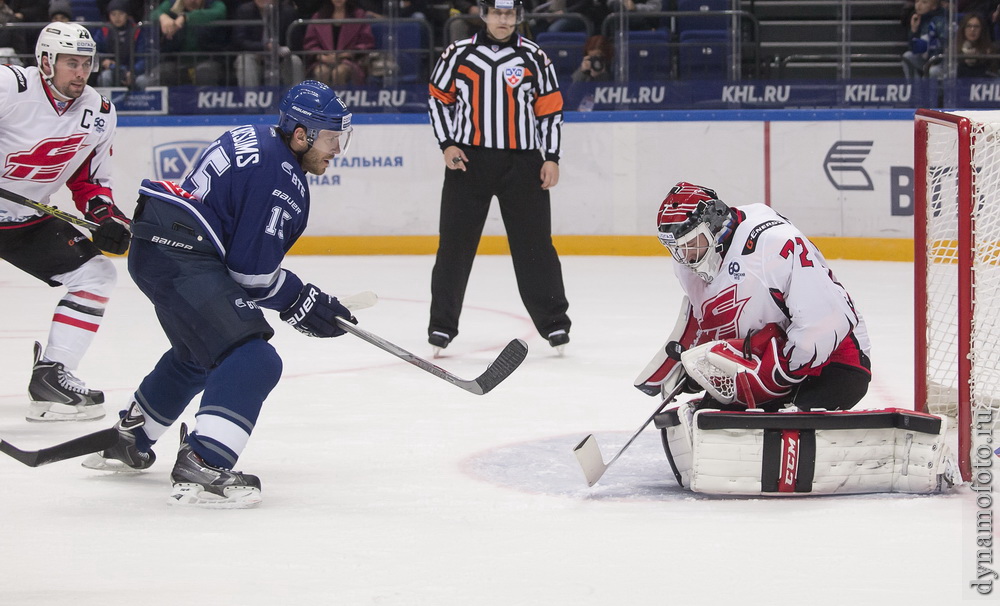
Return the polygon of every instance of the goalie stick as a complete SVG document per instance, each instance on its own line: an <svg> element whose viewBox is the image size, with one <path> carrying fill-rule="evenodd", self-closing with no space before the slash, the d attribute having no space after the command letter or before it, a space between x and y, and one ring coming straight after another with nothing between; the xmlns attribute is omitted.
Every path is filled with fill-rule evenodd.
<svg viewBox="0 0 1000 606"><path fill-rule="evenodd" d="M77 226L83 227L91 231L98 229L98 224L76 216L70 213L61 210L56 207L37 202L28 198L2 188L0 188L0 197L12 202L35 209L59 219Z"/></svg>
<svg viewBox="0 0 1000 606"><path fill-rule="evenodd" d="M346 331L423 370L476 395L482 395L489 392L510 375L524 360L528 351L526 343L519 339L511 340L499 355L480 376L471 381L460 378L424 359L376 335L359 328L341 318L337 318L338 325Z"/></svg>
<svg viewBox="0 0 1000 606"><path fill-rule="evenodd" d="M680 393L684 389L685 381L682 377L672 391L666 396L661 404L649 417L632 435L620 450L606 464L594 435L590 434L575 447L573 451L583 472L589 487L593 486L632 443L645 428L654 420L655 416L664 410Z"/></svg>
<svg viewBox="0 0 1000 606"><path fill-rule="evenodd" d="M5 440L0 440L0 451L9 456L30 467L36 467L104 450L115 445L119 438L119 430L114 426L49 447L36 450L23 450L16 447Z"/></svg>

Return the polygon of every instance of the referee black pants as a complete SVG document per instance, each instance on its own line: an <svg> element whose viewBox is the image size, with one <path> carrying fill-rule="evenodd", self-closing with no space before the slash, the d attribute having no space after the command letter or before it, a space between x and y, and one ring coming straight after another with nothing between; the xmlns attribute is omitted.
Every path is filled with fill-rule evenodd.
<svg viewBox="0 0 1000 606"><path fill-rule="evenodd" d="M464 150L469 159L466 171L446 169L442 195L439 231L439 244L431 281L432 298L428 333L441 332L453 338L458 334L458 325L469 277L493 196L497 197L508 240L520 297L538 332L544 337L559 329L569 331L570 323L560 261L551 240L551 213L549 192L542 189L540 175L543 159L539 151L517 151L465 146Z"/></svg>

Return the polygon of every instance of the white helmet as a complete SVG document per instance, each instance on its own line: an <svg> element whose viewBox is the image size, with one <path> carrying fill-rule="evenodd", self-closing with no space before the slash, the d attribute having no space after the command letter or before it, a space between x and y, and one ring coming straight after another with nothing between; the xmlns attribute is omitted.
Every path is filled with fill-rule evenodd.
<svg viewBox="0 0 1000 606"><path fill-rule="evenodd" d="M98 62L96 58L96 45L89 31L81 25L75 23L59 22L54 22L45 26L38 37L35 50L37 66L41 69L43 56L48 56L50 64L54 66L58 54L67 54L87 56L93 59L92 72L98 72ZM50 73L45 79L52 78Z"/></svg>

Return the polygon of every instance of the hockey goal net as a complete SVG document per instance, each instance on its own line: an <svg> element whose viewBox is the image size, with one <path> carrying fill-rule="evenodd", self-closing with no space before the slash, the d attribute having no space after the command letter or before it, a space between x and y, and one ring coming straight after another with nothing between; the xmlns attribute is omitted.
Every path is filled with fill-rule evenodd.
<svg viewBox="0 0 1000 606"><path fill-rule="evenodd" d="M959 465L964 480L971 480L972 461L993 456L992 434L1000 417L1000 112L962 112L948 113L920 109L915 115L914 200L915 290L915 410L954 417L958 431Z"/></svg>

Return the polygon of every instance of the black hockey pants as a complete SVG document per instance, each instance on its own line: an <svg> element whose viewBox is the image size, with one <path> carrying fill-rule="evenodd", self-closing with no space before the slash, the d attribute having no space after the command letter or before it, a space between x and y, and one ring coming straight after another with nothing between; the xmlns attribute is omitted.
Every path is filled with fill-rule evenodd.
<svg viewBox="0 0 1000 606"><path fill-rule="evenodd" d="M535 327L543 337L561 328L568 332L570 327L560 261L551 240L550 193L541 188L540 172L543 160L538 151L519 151L468 147L463 149L468 157L467 171L446 169L442 194L439 245L431 282L432 299L428 332L442 332L454 338L457 334L466 288L493 196L497 197L510 248L519 294Z"/></svg>

